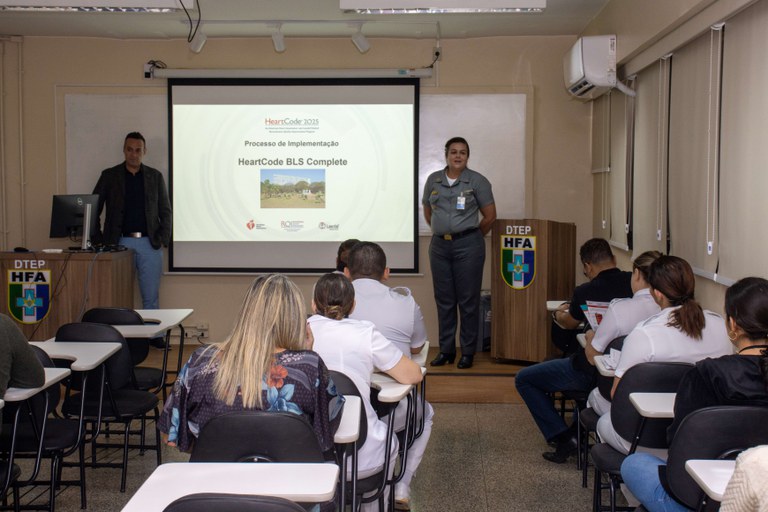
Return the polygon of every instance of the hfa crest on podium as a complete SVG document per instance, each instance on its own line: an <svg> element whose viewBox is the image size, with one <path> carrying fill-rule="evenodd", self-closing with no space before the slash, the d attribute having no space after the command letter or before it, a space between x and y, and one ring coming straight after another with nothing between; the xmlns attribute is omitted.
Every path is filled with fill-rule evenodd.
<svg viewBox="0 0 768 512"><path fill-rule="evenodd" d="M32 324L37 323L44 319L50 310L50 292L51 274L50 270L24 271L8 270L8 310L12 318L23 324Z"/></svg>
<svg viewBox="0 0 768 512"><path fill-rule="evenodd" d="M536 236L505 236L501 236L501 261L500 270L505 283L514 289L520 290L526 288L533 282L536 272Z"/></svg>

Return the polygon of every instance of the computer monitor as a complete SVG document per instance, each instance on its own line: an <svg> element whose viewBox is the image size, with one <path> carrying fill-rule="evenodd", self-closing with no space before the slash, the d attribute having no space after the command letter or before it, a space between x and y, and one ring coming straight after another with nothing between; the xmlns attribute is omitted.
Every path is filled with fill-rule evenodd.
<svg viewBox="0 0 768 512"><path fill-rule="evenodd" d="M74 241L81 237L82 242L81 249L89 249L91 234L98 230L98 194L72 194L70 195L53 195L50 231L50 238L69 238ZM86 226L86 217L90 218Z"/></svg>

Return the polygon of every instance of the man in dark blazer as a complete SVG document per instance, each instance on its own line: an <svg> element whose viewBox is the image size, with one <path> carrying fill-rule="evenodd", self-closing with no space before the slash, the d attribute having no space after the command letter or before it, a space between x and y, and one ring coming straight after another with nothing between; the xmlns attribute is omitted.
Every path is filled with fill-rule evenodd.
<svg viewBox="0 0 768 512"><path fill-rule="evenodd" d="M170 244L172 216L170 201L163 176L159 171L143 164L142 160L146 152L146 141L139 132L131 132L125 137L123 151L126 161L102 172L93 193L99 195L98 216L106 204L106 214L103 229L97 234L96 241L111 245L118 244L134 250L137 276L144 309L159 309L159 288L163 264L162 247Z"/></svg>

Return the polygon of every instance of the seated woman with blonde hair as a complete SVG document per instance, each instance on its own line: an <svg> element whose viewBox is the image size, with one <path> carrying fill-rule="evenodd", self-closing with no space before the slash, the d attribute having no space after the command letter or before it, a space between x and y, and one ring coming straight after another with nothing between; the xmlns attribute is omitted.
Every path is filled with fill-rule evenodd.
<svg viewBox="0 0 768 512"><path fill-rule="evenodd" d="M333 439L340 422L344 398L338 394L322 359L307 347L306 326L306 311L303 297L297 286L284 275L272 274L258 277L247 292L233 330L229 337L221 343L198 348L181 371L161 415L159 428L167 437L167 444L189 452L201 430L210 419L228 412L252 409L271 411L285 411L306 416L313 428L323 451L330 453L334 447Z"/></svg>

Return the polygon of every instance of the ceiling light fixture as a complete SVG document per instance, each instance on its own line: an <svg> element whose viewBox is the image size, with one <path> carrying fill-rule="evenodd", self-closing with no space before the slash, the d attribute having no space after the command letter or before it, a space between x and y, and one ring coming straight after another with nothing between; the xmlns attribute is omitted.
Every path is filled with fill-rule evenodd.
<svg viewBox="0 0 768 512"><path fill-rule="evenodd" d="M181 10L180 0L0 0L0 10L9 11L38 11L61 12L125 12L148 13L166 13Z"/></svg>
<svg viewBox="0 0 768 512"><path fill-rule="evenodd" d="M282 53L286 50L285 41L284 35L282 31L282 24L277 24L275 30L271 35L274 48L275 52Z"/></svg>
<svg viewBox="0 0 768 512"><path fill-rule="evenodd" d="M353 34L351 38L353 43L359 52L363 54L370 50L371 45L367 38L362 34L362 23L357 25L357 31Z"/></svg>
<svg viewBox="0 0 768 512"><path fill-rule="evenodd" d="M201 52L204 46L207 41L207 37L202 30L198 28L195 33L193 37L189 43L189 49L193 52L197 54Z"/></svg>
<svg viewBox="0 0 768 512"><path fill-rule="evenodd" d="M425 0L340 0L340 9L346 13L375 14L439 14L462 13L542 13L546 7L546 0L431 0L431 5L438 4L440 6L424 7Z"/></svg>

